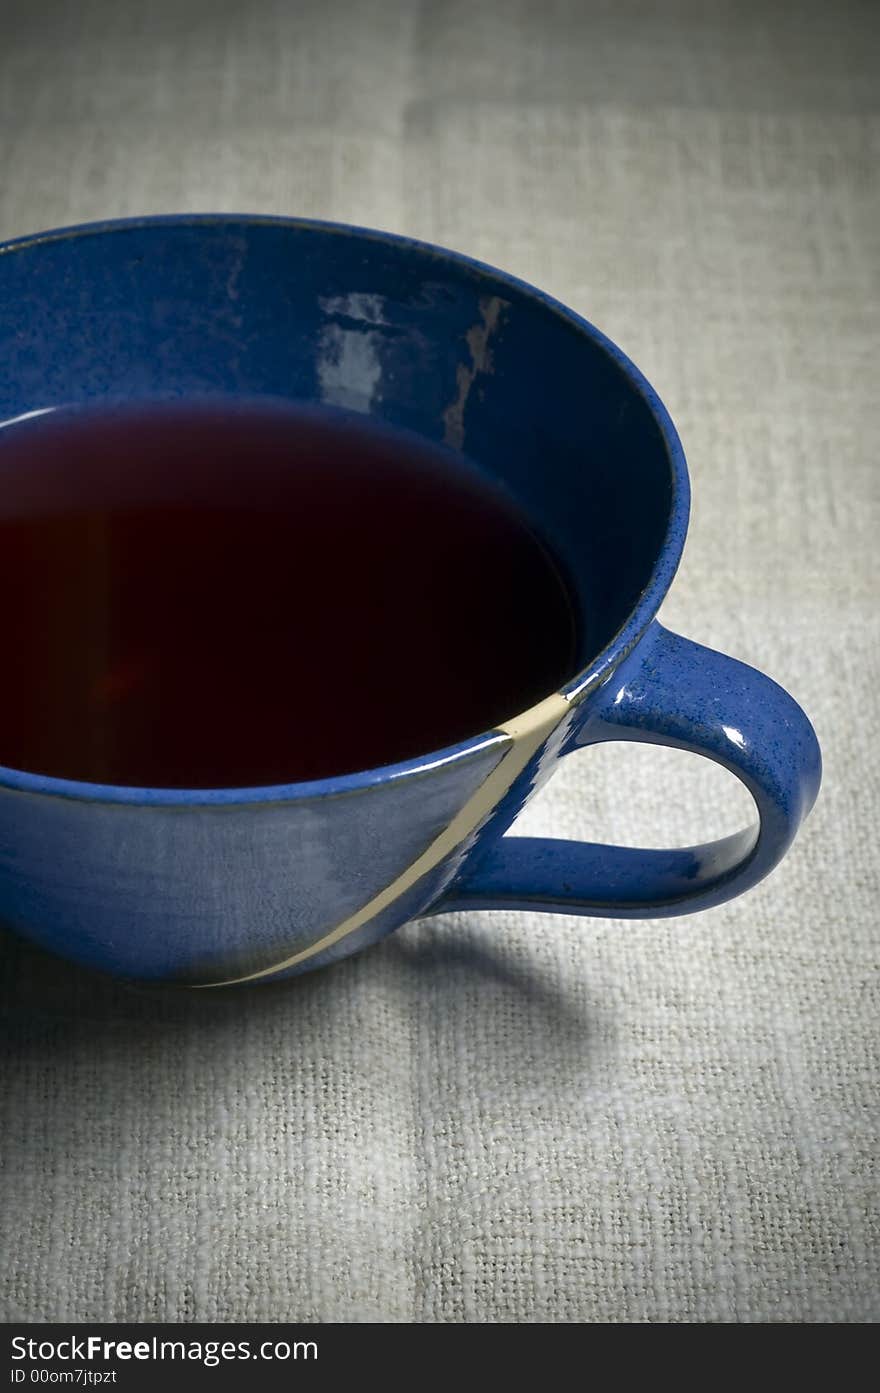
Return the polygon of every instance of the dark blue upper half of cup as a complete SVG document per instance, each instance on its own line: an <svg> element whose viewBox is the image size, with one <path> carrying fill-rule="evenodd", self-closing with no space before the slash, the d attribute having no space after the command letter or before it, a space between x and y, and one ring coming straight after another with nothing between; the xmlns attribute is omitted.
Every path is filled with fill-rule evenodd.
<svg viewBox="0 0 880 1393"><path fill-rule="evenodd" d="M562 561L583 613L585 640L569 692L591 682L636 640L656 610L678 563L687 522L687 478L680 446L664 409L632 364L590 325L540 293L477 262L402 238L328 224L232 216L189 216L96 225L23 240L0 247L0 422L70 402L215 393L290 398L359 410L462 450L515 497Z"/></svg>

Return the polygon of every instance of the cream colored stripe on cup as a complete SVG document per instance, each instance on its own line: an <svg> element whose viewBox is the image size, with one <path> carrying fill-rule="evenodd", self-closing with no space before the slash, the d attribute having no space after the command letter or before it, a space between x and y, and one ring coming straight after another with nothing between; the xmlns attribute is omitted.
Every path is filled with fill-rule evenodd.
<svg viewBox="0 0 880 1393"><path fill-rule="evenodd" d="M568 699L557 693L496 729L512 739L512 745L483 783L442 832L393 882L335 928L309 946L270 966L242 976L215 982L195 984L196 989L236 985L258 980L302 964L343 940L392 904L423 876L438 865L467 839L496 805L562 719L568 709Z"/></svg>

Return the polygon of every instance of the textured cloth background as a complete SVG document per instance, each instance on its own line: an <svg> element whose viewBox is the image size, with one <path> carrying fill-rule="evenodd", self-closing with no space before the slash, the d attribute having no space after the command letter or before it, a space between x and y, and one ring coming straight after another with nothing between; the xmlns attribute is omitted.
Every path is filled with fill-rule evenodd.
<svg viewBox="0 0 880 1393"><path fill-rule="evenodd" d="M817 0L595 0L150 1L3 0L0 63L0 236L101 217L167 210L248 210L324 216L408 232L475 254L540 284L600 324L650 376L679 424L694 476L694 516L685 561L662 617L673 627L764 668L794 692L814 719L827 760L824 794L793 852L771 879L742 900L690 919L641 923L476 913L428 922L333 970L285 986L194 998L131 993L0 938L2 1237L0 1312L6 1319L709 1320L856 1320L877 1317L878 935L877 548L878 6ZM701 839L739 826L748 801L732 778L693 756L609 745L570 759L527 815L528 830L658 845Z"/></svg>

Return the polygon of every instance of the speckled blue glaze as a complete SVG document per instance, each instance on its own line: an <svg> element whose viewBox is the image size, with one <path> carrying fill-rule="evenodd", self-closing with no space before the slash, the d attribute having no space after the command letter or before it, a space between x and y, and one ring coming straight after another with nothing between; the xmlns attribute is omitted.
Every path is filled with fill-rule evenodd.
<svg viewBox="0 0 880 1393"><path fill-rule="evenodd" d="M630 917L681 913L715 904L752 886L782 857L819 789L820 758L813 730L798 706L767 677L662 629L654 618L680 559L688 518L688 477L678 437L661 402L630 361L590 324L533 288L467 258L403 238L343 226L272 218L198 215L125 221L64 230L0 245L0 422L73 402L212 394L284 397L364 412L461 449L525 507L560 559L586 621L580 663L563 694L571 701L564 721L471 837L370 922L294 971L322 965L363 947L414 917L449 909L504 906ZM506 737L488 731L461 746L392 767L310 784L243 790L128 789L75 783L0 768L0 918L55 952L128 977L202 982L260 971L310 945L401 874L471 798L510 747ZM503 835L527 799L568 751L608 738L653 741L703 753L738 773L756 798L760 825L715 844L665 853ZM357 674L346 671L342 640L339 680L351 684L352 719L357 720ZM413 674L414 700L430 676Z"/></svg>

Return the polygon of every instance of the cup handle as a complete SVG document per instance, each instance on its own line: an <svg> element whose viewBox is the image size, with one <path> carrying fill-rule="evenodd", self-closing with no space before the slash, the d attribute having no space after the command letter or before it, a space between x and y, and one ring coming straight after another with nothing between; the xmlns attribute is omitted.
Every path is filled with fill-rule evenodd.
<svg viewBox="0 0 880 1393"><path fill-rule="evenodd" d="M759 822L735 834L704 845L660 851L564 840L503 836L478 862L466 864L459 879L432 912L500 908L623 918L651 918L685 914L718 905L757 884L781 859L816 799L821 777L821 755L812 725L795 701L772 680L743 663L665 630L656 620L631 655L618 667L595 696L586 700L569 734L564 752L615 738L665 745L706 755L737 775L754 796Z"/></svg>

